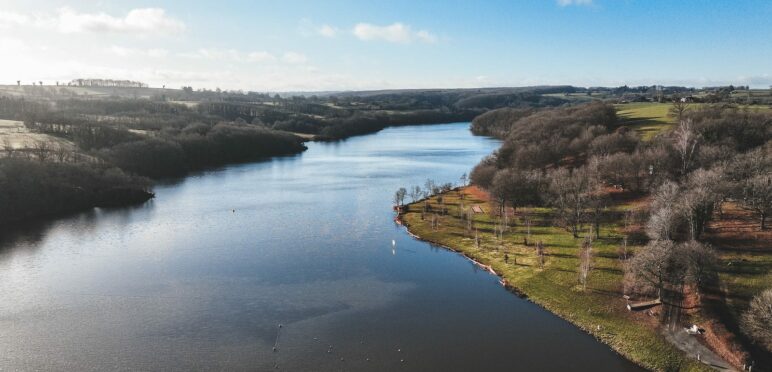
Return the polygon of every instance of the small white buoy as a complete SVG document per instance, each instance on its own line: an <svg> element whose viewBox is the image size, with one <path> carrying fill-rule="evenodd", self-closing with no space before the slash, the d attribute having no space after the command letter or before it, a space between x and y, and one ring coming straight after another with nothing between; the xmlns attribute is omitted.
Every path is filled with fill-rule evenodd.
<svg viewBox="0 0 772 372"><path fill-rule="evenodd" d="M394 247L396 244L395 240L392 240L392 246Z"/></svg>

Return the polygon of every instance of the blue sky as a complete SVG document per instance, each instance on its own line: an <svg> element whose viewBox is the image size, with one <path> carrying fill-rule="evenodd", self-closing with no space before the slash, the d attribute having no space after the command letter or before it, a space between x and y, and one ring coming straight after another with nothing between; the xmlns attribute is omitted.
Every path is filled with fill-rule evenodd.
<svg viewBox="0 0 772 372"><path fill-rule="evenodd" d="M695 86L734 84L768 88L772 81L772 1L542 0L500 1L162 1L0 1L0 47L4 52L0 64L0 83L13 83L17 80L55 82L80 77L128 78L159 85L268 91L331 90L398 88L515 86L545 84L570 84L584 86L673 84Z"/></svg>

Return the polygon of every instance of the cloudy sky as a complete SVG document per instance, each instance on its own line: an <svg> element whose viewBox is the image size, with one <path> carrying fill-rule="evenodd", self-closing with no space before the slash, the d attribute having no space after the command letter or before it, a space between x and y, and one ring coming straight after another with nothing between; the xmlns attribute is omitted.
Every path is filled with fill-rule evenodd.
<svg viewBox="0 0 772 372"><path fill-rule="evenodd" d="M238 89L261 91L299 91L401 88L512 86L544 84L568 84L587 86L671 84L700 86L732 83L766 88L772 84L772 1L731 0L721 1L622 0L388 1L158 1L0 0L0 84L35 81L50 83L81 77L95 77L139 80L155 86Z"/></svg>

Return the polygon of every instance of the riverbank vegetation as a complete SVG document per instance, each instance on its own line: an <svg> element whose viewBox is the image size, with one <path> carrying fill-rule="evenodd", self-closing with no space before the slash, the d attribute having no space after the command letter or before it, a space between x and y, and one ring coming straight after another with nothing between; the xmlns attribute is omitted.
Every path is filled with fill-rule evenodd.
<svg viewBox="0 0 772 372"><path fill-rule="evenodd" d="M667 108L667 121L660 123L646 107L622 108L603 103L544 110L496 110L478 117L472 125L474 132L494 135L504 140L500 149L476 166L470 178L475 187L445 192L432 187L401 211L401 218L412 232L422 238L459 250L485 265L490 265L508 284L536 302L585 329L631 359L653 370L701 369L691 351L686 356L664 337L681 331L692 322L705 331L698 341L738 369L753 363L759 368L770 363L763 332L757 332L758 316L746 315L764 299L751 301L772 283L772 235L765 222L772 205L772 112L731 106L693 105L679 98ZM625 305L642 310L630 313ZM662 105L650 108L661 112ZM646 120L645 126L634 120Z"/></svg>
<svg viewBox="0 0 772 372"><path fill-rule="evenodd" d="M19 221L42 216L52 216L75 212L94 207L107 207L141 203L151 198L150 183L147 179L126 174L118 168L101 164L44 162L19 158L0 159L0 216L0 224Z"/></svg>

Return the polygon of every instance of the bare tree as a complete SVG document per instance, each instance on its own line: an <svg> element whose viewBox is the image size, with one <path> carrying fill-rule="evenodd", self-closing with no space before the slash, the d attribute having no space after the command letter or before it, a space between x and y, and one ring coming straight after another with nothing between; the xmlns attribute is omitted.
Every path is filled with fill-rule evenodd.
<svg viewBox="0 0 772 372"><path fill-rule="evenodd" d="M431 196L435 195L438 191L435 181L431 179L427 179L425 182L425 191L424 191L427 196Z"/></svg>
<svg viewBox="0 0 772 372"><path fill-rule="evenodd" d="M579 270L579 282L582 286L582 290L586 290L587 283L592 266L592 260L593 256L592 247L592 240L588 235L584 240L581 248L579 254L579 259L580 263Z"/></svg>
<svg viewBox="0 0 772 372"><path fill-rule="evenodd" d="M411 198L412 202L415 202L419 200L422 196L422 191L420 187L421 186L412 186L414 187L410 188L409 195Z"/></svg>
<svg viewBox="0 0 772 372"><path fill-rule="evenodd" d="M680 120L678 128L673 133L674 147L680 156L681 164L680 171L682 176L685 176L692 164L694 156L695 156L699 139L699 135L693 131L691 118L684 120Z"/></svg>
<svg viewBox="0 0 772 372"><path fill-rule="evenodd" d="M45 140L41 140L34 143L32 148L33 152L39 161L46 161L49 157L51 153L52 149L49 142Z"/></svg>
<svg viewBox="0 0 772 372"><path fill-rule="evenodd" d="M766 218L772 211L772 175L768 174L759 174L740 181L740 185L742 198L741 202L744 207L756 212L759 215L761 231L765 229L765 222Z"/></svg>
<svg viewBox="0 0 772 372"><path fill-rule="evenodd" d="M600 238L600 232L601 224L607 206L609 202L609 197L607 193L599 188L589 196L589 215L596 240Z"/></svg>
<svg viewBox="0 0 772 372"><path fill-rule="evenodd" d="M407 190L404 188L399 188L395 193L393 198L394 204L398 206L402 206L404 204L404 200L406 193L407 195Z"/></svg>
<svg viewBox="0 0 772 372"><path fill-rule="evenodd" d="M473 211L469 210L465 212L466 220L467 221L466 226L467 232L471 235L472 232L474 228L474 215Z"/></svg>
<svg viewBox="0 0 772 372"><path fill-rule="evenodd" d="M636 211L633 209L625 211L623 220L624 222L624 234L621 247L620 245L620 260L628 260L628 234L632 225L635 220Z"/></svg>
<svg viewBox="0 0 772 372"><path fill-rule="evenodd" d="M589 180L584 168L575 169L570 171L564 168L560 168L550 173L550 184L549 188L552 195L552 203L555 207L558 215L564 226L570 230L575 238L579 238L579 226L584 220L589 200Z"/></svg>
<svg viewBox="0 0 772 372"><path fill-rule="evenodd" d="M545 249L544 245L542 241L538 241L536 246L536 250L537 262L541 270L544 268L545 258Z"/></svg>
<svg viewBox="0 0 772 372"><path fill-rule="evenodd" d="M694 284L699 298L701 293L700 290L707 284L716 279L716 269L718 262L718 257L716 251L708 245L703 244L694 240L682 243L681 251L687 262L687 273L688 281Z"/></svg>
<svg viewBox="0 0 772 372"><path fill-rule="evenodd" d="M408 196L410 196L411 200L411 202L415 202L417 199L417 195L415 192L415 191L414 187L410 187L408 192Z"/></svg>
<svg viewBox="0 0 772 372"><path fill-rule="evenodd" d="M668 282L668 277L672 269L673 254L675 250L675 245L672 241L666 240L655 240L639 250L631 260L629 260L626 268L630 278L635 286L640 288L649 286L654 289L658 298L661 298L663 290Z"/></svg>
<svg viewBox="0 0 772 372"><path fill-rule="evenodd" d="M671 240L680 222L680 216L675 206L679 196L679 190L678 185L671 181L667 181L658 188L653 198L651 215L646 225L646 233L651 239L660 240Z"/></svg>
<svg viewBox="0 0 772 372"><path fill-rule="evenodd" d="M772 288L768 288L753 298L747 311L742 315L741 322L741 329L756 342L772 353Z"/></svg>
<svg viewBox="0 0 772 372"><path fill-rule="evenodd" d="M679 196L678 207L688 223L691 240L698 239L712 217L715 205L721 201L721 196L717 190L721 184L720 175L714 171L707 171L703 169L699 169L690 174L689 179L686 184L685 190Z"/></svg>
<svg viewBox="0 0 772 372"><path fill-rule="evenodd" d="M521 217L523 221L523 225L525 226L526 230L526 234L524 237L524 245L527 246L529 245L529 241L531 236L532 214L529 208L523 208L521 211Z"/></svg>
<svg viewBox="0 0 772 372"><path fill-rule="evenodd" d="M3 139L2 144L3 151L6 153L6 157L12 157L14 153L15 149L12 142L11 141L6 135Z"/></svg>
<svg viewBox="0 0 772 372"><path fill-rule="evenodd" d="M672 105L670 109L670 114L676 118L679 123L682 120L684 115L688 109L690 105L687 99L678 95L674 95Z"/></svg>
<svg viewBox="0 0 772 372"><path fill-rule="evenodd" d="M65 146L58 145L53 151L54 156L57 161L61 163L62 162L66 162L70 160L71 158L72 151L68 150Z"/></svg>

